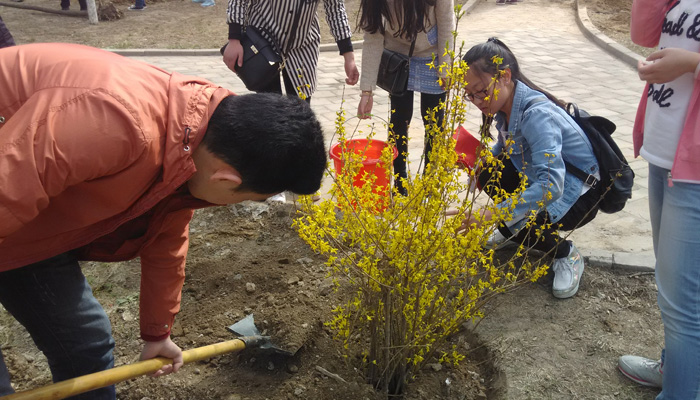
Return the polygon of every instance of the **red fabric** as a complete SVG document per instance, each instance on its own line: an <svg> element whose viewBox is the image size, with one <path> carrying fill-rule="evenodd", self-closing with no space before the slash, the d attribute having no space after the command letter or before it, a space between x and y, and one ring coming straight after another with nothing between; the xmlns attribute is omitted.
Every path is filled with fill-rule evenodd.
<svg viewBox="0 0 700 400"><path fill-rule="evenodd" d="M6 119L0 128L0 271L21 267L76 248L81 259L112 261L141 257L142 269L141 304L141 327L144 337L161 337L169 332L179 307L188 242L188 224L194 208L206 205L187 198L177 191L195 171L191 155L204 134L209 118L221 100L232 93L203 80L164 71L156 67L97 49L72 44L33 44L0 50L0 115Z"/></svg>

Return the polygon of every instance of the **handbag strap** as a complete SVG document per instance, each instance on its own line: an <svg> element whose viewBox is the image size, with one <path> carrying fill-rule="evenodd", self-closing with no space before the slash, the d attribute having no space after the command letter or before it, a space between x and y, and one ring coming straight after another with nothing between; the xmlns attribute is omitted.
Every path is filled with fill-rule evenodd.
<svg viewBox="0 0 700 400"><path fill-rule="evenodd" d="M292 44L296 38L297 31L300 17L301 13L301 9L305 0L297 0L297 6L294 17L291 30L291 34L284 49L279 49L282 50L281 56L283 60L283 64L290 49ZM245 22L244 23L245 27L249 26L249 22L250 14L253 3L259 0L249 0L247 3Z"/></svg>
<svg viewBox="0 0 700 400"><path fill-rule="evenodd" d="M415 48L416 37L414 35L414 38L411 43L411 45L408 56L409 60L411 58Z"/></svg>

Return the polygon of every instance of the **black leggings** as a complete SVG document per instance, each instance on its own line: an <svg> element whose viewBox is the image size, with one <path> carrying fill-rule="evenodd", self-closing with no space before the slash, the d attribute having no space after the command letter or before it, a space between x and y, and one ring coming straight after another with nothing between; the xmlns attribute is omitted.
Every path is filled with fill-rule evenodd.
<svg viewBox="0 0 700 400"><path fill-rule="evenodd" d="M298 96L298 90L294 86L290 79L287 75L286 69L282 69L281 74L284 82L285 92L288 96ZM282 94L282 88L281 83L279 78L273 80L268 86L263 89L259 90L258 93L277 93ZM307 96L305 100L310 104L311 96Z"/></svg>
<svg viewBox="0 0 700 400"><path fill-rule="evenodd" d="M407 165L406 160L408 152L408 132L409 124L413 114L413 107L414 91L409 91L402 96L390 96L391 108L394 112L391 114L390 121L393 127L390 133L392 139L394 139L398 152L398 156L394 161L393 165L395 174L402 178L407 178ZM446 97L446 93L438 94L429 94L421 93L421 113L426 130L424 145L424 153L425 165L429 164L429 155L432 148L432 141L428 134L428 127L425 119L428 115L428 111L438 106L441 101L445 101ZM438 110L436 117L438 126L442 125L444 117L444 110Z"/></svg>
<svg viewBox="0 0 700 400"><path fill-rule="evenodd" d="M595 217L599 208L597 204L601 196L600 186L590 189L576 201L565 215L557 223L552 223L546 210L541 211L536 215L533 227L521 229L511 240L544 252L553 251L554 259L568 256L570 249L569 241L560 240L557 230L569 231L585 225ZM486 169L480 173L478 178L479 184L492 199L499 187L509 193L513 193L520 186L520 179L518 171L509 158L501 157L503 167L500 182L489 180L492 176ZM500 224L497 229L505 236L509 238L514 235L506 225ZM542 231L539 237L535 233L538 228Z"/></svg>

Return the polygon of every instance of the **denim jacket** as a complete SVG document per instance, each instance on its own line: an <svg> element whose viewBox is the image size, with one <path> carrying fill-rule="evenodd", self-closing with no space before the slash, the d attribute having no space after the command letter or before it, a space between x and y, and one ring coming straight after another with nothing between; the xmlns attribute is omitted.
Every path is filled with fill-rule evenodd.
<svg viewBox="0 0 700 400"><path fill-rule="evenodd" d="M594 175L598 174L598 164L589 140L574 120L562 109L550 101L536 102L526 109L529 101L545 96L541 93L516 80L510 119L506 126L505 113L500 112L495 115L496 126L500 134L497 142L491 150L495 156L507 150L516 169L527 177L527 187L517 200L512 221L519 221L529 216L531 210L539 212L540 204L544 204L552 222L557 222L563 217L582 194L584 183L565 169L564 159L580 169ZM504 138L514 142L507 147ZM499 207L505 207L509 205L504 202Z"/></svg>

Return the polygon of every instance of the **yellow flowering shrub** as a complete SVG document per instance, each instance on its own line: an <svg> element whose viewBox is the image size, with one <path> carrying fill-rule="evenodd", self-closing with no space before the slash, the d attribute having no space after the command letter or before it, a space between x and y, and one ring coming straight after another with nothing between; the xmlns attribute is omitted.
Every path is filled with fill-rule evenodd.
<svg viewBox="0 0 700 400"><path fill-rule="evenodd" d="M389 186L384 190L377 190L377 180L392 180L393 145L384 147L376 163L386 172L378 176L363 170L364 149L374 148L376 130L366 134L367 142L358 147L346 131L347 122L344 108L337 113L336 134L343 163L340 173L328 172L333 181L328 199L314 203L309 195L300 197L300 217L294 222L299 234L317 253L325 255L333 276L349 286L353 296L347 304L336 306L332 320L327 323L343 343L348 356L361 355L369 381L389 395L401 394L407 382L426 362L457 363L465 357L452 348L446 348L448 338L459 331L464 322L483 317L482 306L495 294L508 290L523 282L537 279L546 272L546 265L535 264L525 257L527 250L521 246L510 260L500 261L484 245L498 224L510 219L510 213L526 184L524 178L520 190L510 194L502 190L493 201L484 193L470 189L470 182L480 170L498 171L500 161L490 153L491 138L485 125L481 128L480 167L463 171L455 166L458 158L452 136L457 126L465 121L464 77L468 67L463 61L452 66L442 65L438 69L446 75L447 99L441 106L445 114L443 125L438 126L433 109L428 122L433 145L429 164L406 182L408 196L400 195ZM463 218L473 216L482 223L459 233ZM477 211L483 207L491 211L494 218L486 221ZM458 217L446 216L447 208L456 209ZM495 203L511 203L511 208L497 208Z"/></svg>

